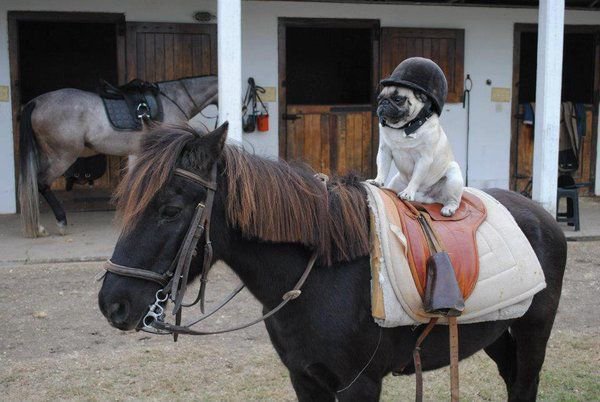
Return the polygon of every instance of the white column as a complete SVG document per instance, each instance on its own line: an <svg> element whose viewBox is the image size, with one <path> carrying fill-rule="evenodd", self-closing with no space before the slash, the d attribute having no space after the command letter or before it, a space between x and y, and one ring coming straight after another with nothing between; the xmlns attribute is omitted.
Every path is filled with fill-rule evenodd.
<svg viewBox="0 0 600 402"><path fill-rule="evenodd" d="M242 143L242 87L241 16L241 0L218 0L217 22L218 26L218 66L219 122L229 121L228 140Z"/></svg>
<svg viewBox="0 0 600 402"><path fill-rule="evenodd" d="M534 138L533 187L532 196L534 200L540 202L547 211L555 217L556 207L560 119L564 19L564 0L540 0L538 23L538 43L536 101L536 111Z"/></svg>
<svg viewBox="0 0 600 402"><path fill-rule="evenodd" d="M596 160L595 185L594 191L595 195L600 195L600 141L597 141ZM600 132L600 119L598 119L597 133ZM600 109L600 104L598 106Z"/></svg>

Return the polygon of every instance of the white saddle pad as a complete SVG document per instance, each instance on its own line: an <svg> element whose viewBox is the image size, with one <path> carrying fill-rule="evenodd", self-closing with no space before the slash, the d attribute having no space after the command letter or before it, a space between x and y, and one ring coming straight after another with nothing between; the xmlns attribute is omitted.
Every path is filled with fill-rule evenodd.
<svg viewBox="0 0 600 402"><path fill-rule="evenodd" d="M535 294L546 287L544 275L539 262L530 244L510 213L505 207L488 194L473 188L464 189L480 198L487 208L487 217L476 232L476 238L479 256L479 277L473 292L465 302L465 310L458 319L458 323L469 323L509 319L520 317L527 311ZM421 297L418 292L411 274L407 258L407 241L400 226L389 221L384 208L379 189L364 182L367 191L371 218L372 311L375 321L383 327L392 327L404 325L413 325L428 322L432 316L425 313ZM441 323L447 322L445 318L440 318Z"/></svg>

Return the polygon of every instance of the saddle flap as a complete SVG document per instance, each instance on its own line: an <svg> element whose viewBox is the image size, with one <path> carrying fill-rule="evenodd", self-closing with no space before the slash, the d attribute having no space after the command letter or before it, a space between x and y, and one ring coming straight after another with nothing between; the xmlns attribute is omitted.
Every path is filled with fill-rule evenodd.
<svg viewBox="0 0 600 402"><path fill-rule="evenodd" d="M454 269L449 255L445 252L437 252L429 257L427 261L427 284L424 297L424 309L426 313L444 316L460 316L465 307L463 297L456 280Z"/></svg>
<svg viewBox="0 0 600 402"><path fill-rule="evenodd" d="M408 260L413 278L419 294L424 298L427 281L427 262L431 255L427 239L417 219L418 215L418 208L423 208L431 217L431 224L436 233L443 248L448 254L455 271L456 279L464 300L470 296L477 282L479 270L479 259L476 241L476 232L480 224L486 219L486 207L475 195L464 193L459 209L453 217L443 217L440 212L442 204L421 204L409 203L399 199L394 191L385 188L382 194L392 201L396 208L396 212L402 225L402 230L408 240Z"/></svg>

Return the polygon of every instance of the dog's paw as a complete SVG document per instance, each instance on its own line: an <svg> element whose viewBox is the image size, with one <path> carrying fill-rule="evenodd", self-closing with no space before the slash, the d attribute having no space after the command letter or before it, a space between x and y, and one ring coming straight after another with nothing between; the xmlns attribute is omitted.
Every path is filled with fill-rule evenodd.
<svg viewBox="0 0 600 402"><path fill-rule="evenodd" d="M374 179L369 179L365 181L370 184L380 188L383 187L383 183Z"/></svg>
<svg viewBox="0 0 600 402"><path fill-rule="evenodd" d="M444 216L448 217L453 216L457 209L457 207L453 205L446 205L448 206L444 206L441 210L441 214Z"/></svg>
<svg viewBox="0 0 600 402"><path fill-rule="evenodd" d="M398 193L398 197L404 200L409 201L414 201L415 199L415 192L408 189L406 189Z"/></svg>

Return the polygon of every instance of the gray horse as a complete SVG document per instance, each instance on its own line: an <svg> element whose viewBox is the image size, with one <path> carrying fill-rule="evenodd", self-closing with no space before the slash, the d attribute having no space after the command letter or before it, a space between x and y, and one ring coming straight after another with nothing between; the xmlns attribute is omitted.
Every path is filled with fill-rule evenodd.
<svg viewBox="0 0 600 402"><path fill-rule="evenodd" d="M101 153L110 155L125 156L135 153L141 138L150 129L146 125L142 131L125 132L114 129L106 116L102 100L97 94L76 89L67 88L47 93L37 97L25 105L21 116L20 127L20 164L19 187L20 206L24 232L27 237L44 236L48 234L39 221L39 193L41 193L53 210L60 233L65 233L67 223L65 211L50 188L53 181L65 173L78 157ZM159 87L163 110L164 123L170 124L185 122L201 112L206 106L217 103L218 89L216 76L201 76L157 83Z"/></svg>

